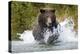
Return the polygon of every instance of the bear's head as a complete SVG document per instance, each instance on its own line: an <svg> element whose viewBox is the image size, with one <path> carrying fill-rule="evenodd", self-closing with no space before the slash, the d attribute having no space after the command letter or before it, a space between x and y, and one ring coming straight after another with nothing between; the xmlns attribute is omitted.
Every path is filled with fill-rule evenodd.
<svg viewBox="0 0 80 54"><path fill-rule="evenodd" d="M38 20L39 25L42 27L51 27L55 26L56 28L56 21L55 10L53 9L48 9L42 8L44 9L40 9L40 14Z"/></svg>

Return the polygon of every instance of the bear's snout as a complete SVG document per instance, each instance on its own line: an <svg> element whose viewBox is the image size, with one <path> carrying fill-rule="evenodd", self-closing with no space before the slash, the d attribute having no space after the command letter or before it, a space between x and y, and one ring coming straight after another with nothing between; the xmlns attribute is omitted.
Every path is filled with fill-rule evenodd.
<svg viewBox="0 0 80 54"><path fill-rule="evenodd" d="M46 24L48 25L46 26L52 26L52 22L50 17L48 17L47 20Z"/></svg>

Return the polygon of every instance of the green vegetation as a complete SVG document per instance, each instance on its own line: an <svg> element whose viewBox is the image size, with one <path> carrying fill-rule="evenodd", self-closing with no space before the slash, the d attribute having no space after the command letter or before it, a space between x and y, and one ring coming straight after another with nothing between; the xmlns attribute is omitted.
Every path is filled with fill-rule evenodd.
<svg viewBox="0 0 80 54"><path fill-rule="evenodd" d="M23 2L19 2L13 1L15 2L11 2L11 36L12 40L16 40L20 38L17 38L20 36L16 34L19 33L21 33L25 30L31 30L33 26L33 24L35 21L37 17L40 12L39 11L40 8L54 8L56 10L56 14L58 21L63 21L65 17L66 17L66 18L70 16L71 17L72 17L75 23L74 29L77 30L78 24L77 25L78 17L78 9L77 5L71 5L59 4L55 4L41 3L37 3Z"/></svg>

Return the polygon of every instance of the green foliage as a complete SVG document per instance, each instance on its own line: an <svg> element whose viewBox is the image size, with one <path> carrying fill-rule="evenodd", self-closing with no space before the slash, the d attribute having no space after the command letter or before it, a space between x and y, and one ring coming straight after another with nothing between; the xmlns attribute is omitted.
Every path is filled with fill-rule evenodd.
<svg viewBox="0 0 80 54"><path fill-rule="evenodd" d="M42 8L54 8L56 10L56 14L58 21L63 21L65 17L69 17L69 16L73 17L75 23L75 27L74 27L76 31L77 29L77 25L78 27L77 23L78 19L77 21L78 16L77 12L78 13L77 9L78 9L77 5L67 5L61 4L63 5L59 4L55 4L41 3L37 3L23 2L19 2L13 1L15 2L11 2L11 36L13 40L18 39L20 38L18 38L19 36L17 34L17 33L21 33L25 30L31 30L33 26L33 24L35 21L39 13L39 9Z"/></svg>

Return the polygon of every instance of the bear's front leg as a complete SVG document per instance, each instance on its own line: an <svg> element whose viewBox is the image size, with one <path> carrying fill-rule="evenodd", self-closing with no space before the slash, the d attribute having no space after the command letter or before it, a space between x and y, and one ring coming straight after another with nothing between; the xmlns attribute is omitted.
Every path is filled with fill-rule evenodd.
<svg viewBox="0 0 80 54"><path fill-rule="evenodd" d="M60 35L53 35L49 37L47 41L48 44L54 44L57 40L59 36Z"/></svg>

